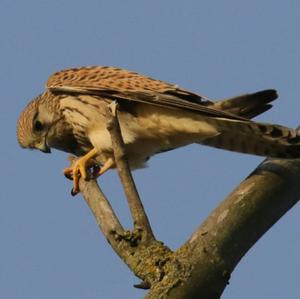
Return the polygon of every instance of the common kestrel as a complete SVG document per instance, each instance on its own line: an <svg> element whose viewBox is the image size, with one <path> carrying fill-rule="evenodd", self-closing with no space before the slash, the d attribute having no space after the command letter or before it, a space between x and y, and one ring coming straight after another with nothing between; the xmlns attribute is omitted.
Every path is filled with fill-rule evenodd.
<svg viewBox="0 0 300 299"><path fill-rule="evenodd" d="M46 87L46 91L31 101L21 114L17 124L17 136L20 146L24 148L38 149L49 154L52 147L80 157L72 168L65 169L65 174L73 178L73 194L79 192L79 177L87 178L87 168L95 162L101 165L100 174L115 166L114 158L110 135L106 128L106 106L113 101L118 101L118 116L128 158L131 169L144 167L146 161L153 155L193 143L198 143L234 151L264 156L286 158L300 158L300 132L278 125L254 122L249 119L271 108L269 103L277 97L276 90L266 90L255 93L238 96L230 99L213 102L202 96L171 84L119 68L100 66L91 66L64 70L56 73L49 77Z"/></svg>

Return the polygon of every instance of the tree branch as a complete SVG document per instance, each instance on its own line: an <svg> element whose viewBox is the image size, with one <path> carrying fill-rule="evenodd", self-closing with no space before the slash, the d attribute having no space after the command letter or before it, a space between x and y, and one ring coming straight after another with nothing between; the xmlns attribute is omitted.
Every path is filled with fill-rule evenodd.
<svg viewBox="0 0 300 299"><path fill-rule="evenodd" d="M105 196L95 180L86 181L84 180L80 180L80 189L83 196L90 209L94 215L97 223L104 235L112 246L116 252L117 251L116 236L122 235L126 232L120 223L109 202ZM70 155L69 159L71 164L75 163L76 158Z"/></svg>
<svg viewBox="0 0 300 299"><path fill-rule="evenodd" d="M148 219L138 194L126 159L122 137L115 107L108 115L108 129L111 135L116 164L131 212L134 223L134 230L126 233L115 215L109 203L95 181L88 181L80 180L80 189L87 203L95 216L98 224L109 242L117 253L137 276L143 280L143 286L152 287L144 299L194 299L198 298L219 299L228 282L232 272L240 260L265 232L296 203L300 197L300 160L282 160L270 159L265 161L228 196L208 217L185 244L175 252L172 251L154 238Z"/></svg>
<svg viewBox="0 0 300 299"><path fill-rule="evenodd" d="M187 280L182 282L179 287L170 289L169 295L163 298L177 299L190 298L219 298L224 290L234 269L240 260L265 232L273 225L291 208L297 203L300 197L300 186L299 182L300 172L300 160L280 160L270 159L265 161L228 196L209 216L190 238L184 246L174 253L182 258L186 257L191 264L192 269ZM156 294L154 289L146 298L156 298Z"/></svg>
<svg viewBox="0 0 300 299"><path fill-rule="evenodd" d="M85 200L96 219L97 223L107 240L114 250L135 274L138 278L142 279L142 283L136 286L139 288L149 288L159 282L163 276L164 271L164 266L169 258L172 254L172 251L157 240L142 239L140 231L125 231L116 216L111 206L95 180L85 181L87 180L80 180L80 190ZM70 158L71 162L75 159L74 158Z"/></svg>
<svg viewBox="0 0 300 299"><path fill-rule="evenodd" d="M124 144L118 119L118 114L116 101L111 103L107 112L107 128L110 133L113 147L115 160L117 167L118 173L123 186L131 213L134 223L134 228L137 230L143 230L146 239L150 240L154 240L154 236L147 216L145 212L144 208L139 196L137 189L132 176L126 156Z"/></svg>
<svg viewBox="0 0 300 299"><path fill-rule="evenodd" d="M173 252L161 242L157 241L154 237L149 222L133 180L126 158L123 141L118 120L116 106L107 112L107 127L110 133L114 150L115 161L117 166L119 175L121 179L130 209L134 224L133 231L125 231L120 223L108 201L95 180L86 181L81 179L79 183L81 192L84 198L95 217L101 230L114 250L137 276L142 279L142 283L135 287L144 288L148 288L160 282L164 276L165 270L165 266L172 256ZM75 160L71 158L71 163Z"/></svg>

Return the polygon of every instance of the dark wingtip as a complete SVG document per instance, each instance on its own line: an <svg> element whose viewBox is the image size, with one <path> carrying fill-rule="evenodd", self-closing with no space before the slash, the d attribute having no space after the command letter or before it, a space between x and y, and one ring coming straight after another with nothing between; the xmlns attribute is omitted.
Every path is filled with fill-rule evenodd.
<svg viewBox="0 0 300 299"><path fill-rule="evenodd" d="M255 110L251 111L247 111L244 115L251 119L258 115L259 115L267 111L273 107L273 105L269 104L265 104L265 105L257 107Z"/></svg>
<svg viewBox="0 0 300 299"><path fill-rule="evenodd" d="M258 98L266 103L273 101L278 98L278 95L277 90L273 89L265 89L267 90L258 91L252 95Z"/></svg>
<svg viewBox="0 0 300 299"><path fill-rule="evenodd" d="M248 118L252 118L265 112L269 110L272 106L271 102L278 98L278 94L276 90L274 89L265 89L267 90L263 90L250 94L246 99L245 104L247 103L249 104L245 105L244 109L241 109L241 115Z"/></svg>

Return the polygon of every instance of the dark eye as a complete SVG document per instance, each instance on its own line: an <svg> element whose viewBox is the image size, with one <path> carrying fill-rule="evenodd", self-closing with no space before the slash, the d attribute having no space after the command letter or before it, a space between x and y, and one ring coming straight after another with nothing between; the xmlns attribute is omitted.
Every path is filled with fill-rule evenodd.
<svg viewBox="0 0 300 299"><path fill-rule="evenodd" d="M33 125L35 131L42 131L43 129L43 125L40 121L36 120L34 123L34 127Z"/></svg>

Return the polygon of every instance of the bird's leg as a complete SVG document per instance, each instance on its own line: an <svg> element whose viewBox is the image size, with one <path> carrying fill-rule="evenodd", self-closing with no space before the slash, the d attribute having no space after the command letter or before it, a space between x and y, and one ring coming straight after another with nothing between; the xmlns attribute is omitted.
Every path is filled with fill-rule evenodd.
<svg viewBox="0 0 300 299"><path fill-rule="evenodd" d="M89 164L91 159L92 159L98 154L96 149L95 148L88 152L87 154L80 158L75 162L73 167L71 167L64 169L64 175L68 178L72 178L73 180L73 184L72 195L76 195L79 191L79 180L81 176L83 179L87 179L87 167Z"/></svg>

